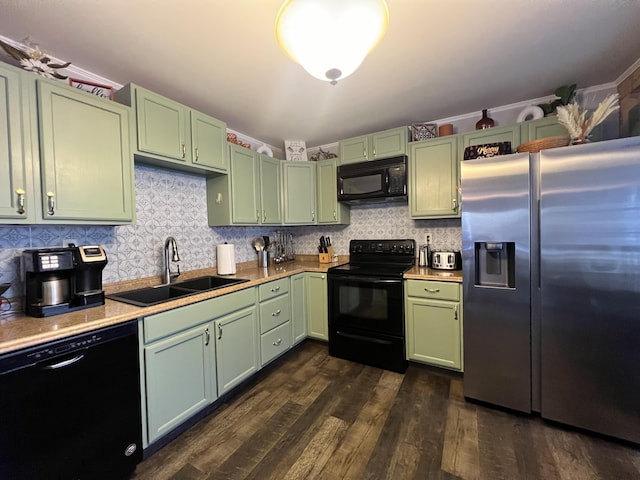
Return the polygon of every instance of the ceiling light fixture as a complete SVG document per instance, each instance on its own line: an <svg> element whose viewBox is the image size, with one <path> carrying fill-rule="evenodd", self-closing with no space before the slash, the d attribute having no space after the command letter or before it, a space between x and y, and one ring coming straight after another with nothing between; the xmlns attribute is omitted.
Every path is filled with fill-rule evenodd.
<svg viewBox="0 0 640 480"><path fill-rule="evenodd" d="M389 20L388 8L385 0L287 0L282 5L276 18L275 34L281 48L310 74L316 78L335 84L353 73L385 34Z"/></svg>

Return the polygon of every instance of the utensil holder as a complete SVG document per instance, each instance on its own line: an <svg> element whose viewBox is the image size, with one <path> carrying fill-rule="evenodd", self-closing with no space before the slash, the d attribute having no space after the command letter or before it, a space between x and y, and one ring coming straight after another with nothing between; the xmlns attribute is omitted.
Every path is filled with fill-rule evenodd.
<svg viewBox="0 0 640 480"><path fill-rule="evenodd" d="M258 251L258 267L267 268L269 264L269 252L265 250L260 250L262 251Z"/></svg>

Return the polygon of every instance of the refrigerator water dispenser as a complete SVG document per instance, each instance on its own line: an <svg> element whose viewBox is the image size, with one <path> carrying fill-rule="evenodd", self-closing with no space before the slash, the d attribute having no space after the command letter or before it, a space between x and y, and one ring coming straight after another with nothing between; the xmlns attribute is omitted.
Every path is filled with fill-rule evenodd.
<svg viewBox="0 0 640 480"><path fill-rule="evenodd" d="M475 271L476 275L475 282L475 286L483 286L507 288L515 288L515 242L475 242Z"/></svg>

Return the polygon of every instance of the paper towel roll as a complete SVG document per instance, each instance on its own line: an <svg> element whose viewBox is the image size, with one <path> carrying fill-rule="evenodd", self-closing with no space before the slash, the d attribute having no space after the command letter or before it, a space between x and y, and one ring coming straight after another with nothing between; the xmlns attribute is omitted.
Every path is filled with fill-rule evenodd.
<svg viewBox="0 0 640 480"><path fill-rule="evenodd" d="M226 244L217 245L216 253L217 259L217 274L222 275L235 274L236 272L235 256L234 245L225 243Z"/></svg>

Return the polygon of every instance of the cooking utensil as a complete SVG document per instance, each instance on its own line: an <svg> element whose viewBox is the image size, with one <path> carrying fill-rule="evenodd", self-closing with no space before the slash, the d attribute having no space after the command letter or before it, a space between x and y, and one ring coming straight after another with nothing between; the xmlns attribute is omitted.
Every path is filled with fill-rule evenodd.
<svg viewBox="0 0 640 480"><path fill-rule="evenodd" d="M263 248L265 247L264 240L262 237L257 237L252 241L252 245L256 251L256 252L260 252L265 249Z"/></svg>

